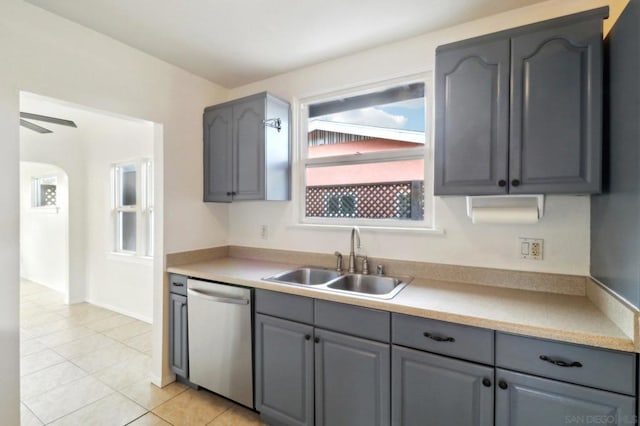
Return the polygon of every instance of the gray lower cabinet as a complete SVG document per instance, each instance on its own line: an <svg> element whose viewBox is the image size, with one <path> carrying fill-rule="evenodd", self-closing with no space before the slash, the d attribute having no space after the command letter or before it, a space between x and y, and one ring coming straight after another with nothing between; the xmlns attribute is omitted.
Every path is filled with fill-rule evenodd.
<svg viewBox="0 0 640 426"><path fill-rule="evenodd" d="M497 368L496 373L496 411L495 426L564 426L570 424L599 424L622 425L635 424L635 398L619 394L508 371Z"/></svg>
<svg viewBox="0 0 640 426"><path fill-rule="evenodd" d="M435 99L435 170L434 195L473 195L559 193L579 194L600 192L601 186L602 130L602 19L608 15L606 7L437 47L436 52Z"/></svg>
<svg viewBox="0 0 640 426"><path fill-rule="evenodd" d="M184 378L188 378L188 339L187 306L187 297L179 294L169 293L170 308L169 312L170 334L169 344L170 350L170 365L173 372Z"/></svg>
<svg viewBox="0 0 640 426"><path fill-rule="evenodd" d="M265 92L251 96L206 108L203 117L204 153L204 202L226 202L246 200L290 200L290 169L289 104Z"/></svg>
<svg viewBox="0 0 640 426"><path fill-rule="evenodd" d="M256 352L255 368L256 380L256 408L267 422L275 424L309 426L314 424L314 361L313 326L259 314L256 314L256 328L255 332Z"/></svg>
<svg viewBox="0 0 640 426"><path fill-rule="evenodd" d="M637 405L636 394L637 358L634 354L517 335L361 307L256 289L256 342L255 357L256 408L269 425L340 426L558 426L570 424L635 424Z"/></svg>
<svg viewBox="0 0 640 426"><path fill-rule="evenodd" d="M315 392L316 426L381 426L390 424L390 345L320 329L315 329L316 348L315 353Z"/></svg>
<svg viewBox="0 0 640 426"><path fill-rule="evenodd" d="M308 426L386 426L390 424L391 357L389 340L390 316L389 312L256 289L255 344L256 409L261 413L262 420L271 425Z"/></svg>
<svg viewBox="0 0 640 426"><path fill-rule="evenodd" d="M394 345L392 351L392 425L397 426L418 426L422 425L437 426L493 426L494 418L494 368Z"/></svg>

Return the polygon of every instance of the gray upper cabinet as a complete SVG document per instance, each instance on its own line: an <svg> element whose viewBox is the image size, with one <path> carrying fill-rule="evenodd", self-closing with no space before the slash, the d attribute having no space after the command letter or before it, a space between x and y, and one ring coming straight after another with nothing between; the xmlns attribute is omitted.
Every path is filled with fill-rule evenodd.
<svg viewBox="0 0 640 426"><path fill-rule="evenodd" d="M390 424L390 345L319 329L315 329L316 341L315 362L316 370L315 394L316 404L316 426L381 426Z"/></svg>
<svg viewBox="0 0 640 426"><path fill-rule="evenodd" d="M553 193L598 193L601 187L602 119L602 19L609 14L606 7L439 47L436 52L436 70L435 195L475 195Z"/></svg>
<svg viewBox="0 0 640 426"><path fill-rule="evenodd" d="M233 155L234 160L233 187L232 197L234 201L243 200L259 200L265 197L265 181L264 177L265 161L265 127L263 123L265 116L265 100L258 98L239 103L233 106Z"/></svg>
<svg viewBox="0 0 640 426"><path fill-rule="evenodd" d="M232 127L232 108L217 108L205 111L204 120L204 201L231 201L231 191L233 175L233 162L229 159L233 159Z"/></svg>
<svg viewBox="0 0 640 426"><path fill-rule="evenodd" d="M419 351L394 345L392 352L392 424L395 426L427 424L431 426L493 426L494 416L494 368Z"/></svg>
<svg viewBox="0 0 640 426"><path fill-rule="evenodd" d="M564 426L568 424L582 424L593 423L622 425L629 424L635 424L635 399L632 397L585 387L560 382L508 371L496 369L496 407L495 426Z"/></svg>
<svg viewBox="0 0 640 426"><path fill-rule="evenodd" d="M602 22L600 16L571 25L560 25L517 36L511 39L512 96L510 128L511 137L509 171L511 193L598 193L601 188L602 116Z"/></svg>
<svg viewBox="0 0 640 426"><path fill-rule="evenodd" d="M435 153L436 157L435 192L439 195L468 193L501 194L507 193L506 181L507 177L509 92L509 39L499 38L464 47L438 52L436 64L436 100Z"/></svg>
<svg viewBox="0 0 640 426"><path fill-rule="evenodd" d="M246 200L290 200L290 160L291 156L289 127L290 115L289 104L265 92L259 94L206 108L203 115L204 147L204 201L217 202L226 202Z"/></svg>

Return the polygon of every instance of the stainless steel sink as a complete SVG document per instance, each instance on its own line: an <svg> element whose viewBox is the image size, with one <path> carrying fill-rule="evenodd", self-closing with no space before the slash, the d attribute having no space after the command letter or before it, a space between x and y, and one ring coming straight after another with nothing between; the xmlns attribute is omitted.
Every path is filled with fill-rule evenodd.
<svg viewBox="0 0 640 426"><path fill-rule="evenodd" d="M391 299L411 281L413 277L394 277L375 275L353 274L347 274L343 275L335 270L313 267L302 267L295 269L286 271L263 279L268 281L291 285L312 286L319 289L343 293L356 294L363 296L384 299Z"/></svg>
<svg viewBox="0 0 640 426"><path fill-rule="evenodd" d="M386 298L391 298L406 286L410 279L402 279L393 277L357 274L347 274L331 282L326 286L330 289L348 292L352 292L364 294L371 296Z"/></svg>
<svg viewBox="0 0 640 426"><path fill-rule="evenodd" d="M266 280L289 284L308 285L312 285L312 286L325 284L330 281L340 276L340 273L334 270L320 268L306 267L286 271L264 279Z"/></svg>

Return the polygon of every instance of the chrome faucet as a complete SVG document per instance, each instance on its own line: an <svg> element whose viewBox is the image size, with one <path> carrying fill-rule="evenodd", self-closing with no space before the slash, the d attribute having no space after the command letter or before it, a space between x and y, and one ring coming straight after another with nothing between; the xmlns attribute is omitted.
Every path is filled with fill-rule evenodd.
<svg viewBox="0 0 640 426"><path fill-rule="evenodd" d="M334 255L336 256L336 271L339 273L343 272L342 271L342 255L339 251L335 251Z"/></svg>
<svg viewBox="0 0 640 426"><path fill-rule="evenodd" d="M358 227L354 226L351 231L350 246L350 251L348 263L348 273L356 273L356 257L355 248L359 249L361 244L360 239L360 232ZM358 246L354 247L354 242L357 238L357 245Z"/></svg>

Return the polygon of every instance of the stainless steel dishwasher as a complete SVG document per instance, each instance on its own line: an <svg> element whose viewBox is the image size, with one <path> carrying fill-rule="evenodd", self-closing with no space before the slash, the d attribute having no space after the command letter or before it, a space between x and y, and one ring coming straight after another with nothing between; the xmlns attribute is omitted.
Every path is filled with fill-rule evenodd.
<svg viewBox="0 0 640 426"><path fill-rule="evenodd" d="M188 310L189 380L196 384L253 409L253 387L251 307L251 289L222 284L189 279L187 283Z"/></svg>

